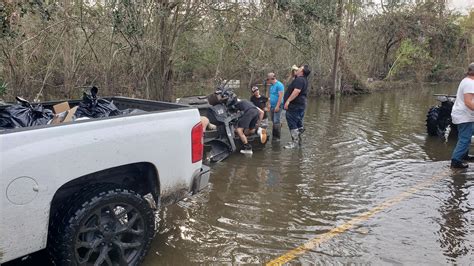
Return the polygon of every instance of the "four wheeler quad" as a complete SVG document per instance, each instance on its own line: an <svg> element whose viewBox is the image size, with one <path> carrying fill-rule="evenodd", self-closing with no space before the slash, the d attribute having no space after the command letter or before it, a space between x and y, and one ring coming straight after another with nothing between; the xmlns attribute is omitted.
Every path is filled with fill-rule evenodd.
<svg viewBox="0 0 474 266"><path fill-rule="evenodd" d="M456 125L453 124L451 118L451 113L456 97L455 95L435 94L436 98L440 103L439 105L431 107L428 112L426 122L427 129L428 135L433 136L437 136L447 140L450 135L456 136Z"/></svg>
<svg viewBox="0 0 474 266"><path fill-rule="evenodd" d="M241 115L233 106L237 101L237 96L230 88L218 88L214 93L208 96L192 96L177 99L177 103L185 104L194 106L198 108L201 115L207 117L210 123L216 126L214 130L206 130L204 133L204 142L206 154L206 158L211 162L218 162L224 160L234 152L239 151L243 145L239 138L235 133L235 129L238 121ZM260 138L256 133L246 137L253 148L259 148L264 147L267 141L262 144Z"/></svg>

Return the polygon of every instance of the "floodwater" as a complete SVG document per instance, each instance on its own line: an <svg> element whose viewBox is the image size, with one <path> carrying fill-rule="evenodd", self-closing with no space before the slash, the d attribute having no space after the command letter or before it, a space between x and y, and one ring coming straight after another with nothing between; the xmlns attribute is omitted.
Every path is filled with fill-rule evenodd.
<svg viewBox="0 0 474 266"><path fill-rule="evenodd" d="M345 97L332 104L327 100L314 99L310 101L305 118L304 144L300 149L288 150L282 148L290 138L285 126L281 143L269 143L263 150L255 151L251 157L236 153L223 162L213 165L210 180L212 186L209 192L183 203L163 209L161 226L143 265L238 264L261 264L269 262L376 207L385 201L405 195L403 199L362 220L346 231L337 233L294 258L289 264L347 264L351 263L428 265L457 264L474 264L474 169L455 173L447 167L454 142L445 143L436 137L427 137L425 126L426 113L429 107L437 103L432 93L455 93L458 84L446 84L441 86L388 91L353 97ZM420 184L424 185L419 190L401 194Z"/></svg>
<svg viewBox="0 0 474 266"><path fill-rule="evenodd" d="M454 93L458 84L444 84L436 87L428 86L342 98L333 103L325 99L310 99L305 118L306 130L301 148L290 150L282 149L290 137L285 123L281 143L268 143L264 150L256 150L252 156L235 154L223 162L212 165L210 190L178 204L164 208L160 211L161 221L159 229L143 265L244 264L263 264L285 255L290 264L332 264L415 265L474 264L474 165L466 171L451 171L448 166L454 141L446 143L435 137L427 137L425 126L426 113L429 107L437 103L432 93ZM307 248L295 252L295 248L305 244Z"/></svg>

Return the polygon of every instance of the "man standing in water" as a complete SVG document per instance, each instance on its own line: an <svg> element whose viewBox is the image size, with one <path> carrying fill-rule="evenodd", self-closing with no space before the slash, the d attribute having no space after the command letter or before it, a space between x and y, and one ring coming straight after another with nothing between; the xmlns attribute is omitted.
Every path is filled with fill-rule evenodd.
<svg viewBox="0 0 474 266"><path fill-rule="evenodd" d="M281 135L281 117L283 101L284 87L283 83L277 80L275 73L268 73L266 81L270 83L271 85L269 89L270 109L270 117L273 125L272 130L272 135L274 140L279 140Z"/></svg>
<svg viewBox="0 0 474 266"><path fill-rule="evenodd" d="M292 139L292 142L285 146L285 148L294 148L300 143L301 139L300 135L304 132L303 121L305 110L307 104L308 82L307 78L311 71L308 65L302 65L296 72L296 77L291 83L288 87L285 93L284 98L284 109L288 111L286 111L286 118Z"/></svg>
<svg viewBox="0 0 474 266"><path fill-rule="evenodd" d="M474 63L471 63L468 67L467 75L461 82L458 88L455 102L451 114L453 123L457 125L458 135L458 139L457 144L453 152L451 160L451 168L467 168L468 164L462 161L474 161L474 157L469 155L469 149L471 142L471 138L473 134L474 118Z"/></svg>

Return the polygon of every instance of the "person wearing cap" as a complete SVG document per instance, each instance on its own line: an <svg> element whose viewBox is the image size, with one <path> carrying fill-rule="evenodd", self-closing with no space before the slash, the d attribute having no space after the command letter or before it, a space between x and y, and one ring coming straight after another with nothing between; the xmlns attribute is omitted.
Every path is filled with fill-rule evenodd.
<svg viewBox="0 0 474 266"><path fill-rule="evenodd" d="M468 66L468 70L464 79L460 83L458 87L456 98L451 114L452 122L457 125L458 135L458 140L451 157L451 168L467 168L468 164L463 161L474 161L474 156L469 156L469 149L471 142L471 138L473 134L474 118L474 63L472 63Z"/></svg>
<svg viewBox="0 0 474 266"><path fill-rule="evenodd" d="M255 86L251 88L252 95L250 99L250 100L253 104L259 108L264 111L263 115L261 118L262 122L261 125L266 127L268 125L267 116L267 112L270 110L269 105L268 98L260 94L259 88Z"/></svg>
<svg viewBox="0 0 474 266"><path fill-rule="evenodd" d="M303 121L305 110L307 104L308 82L307 78L311 71L308 65L302 65L296 72L296 77L291 83L288 87L285 93L284 98L284 109L288 111L286 111L286 118L292 140L285 148L293 148L297 146L301 141L301 134L304 132Z"/></svg>
<svg viewBox="0 0 474 266"><path fill-rule="evenodd" d="M283 83L276 79L275 73L268 73L266 81L270 83L271 85L269 89L270 109L270 116L272 123L272 135L274 140L279 140L281 135L281 116L283 104L284 87Z"/></svg>
<svg viewBox="0 0 474 266"><path fill-rule="evenodd" d="M298 66L294 65L291 67L291 71L287 79L285 85L286 83L286 87L287 86L294 80L296 76L296 72L299 68Z"/></svg>

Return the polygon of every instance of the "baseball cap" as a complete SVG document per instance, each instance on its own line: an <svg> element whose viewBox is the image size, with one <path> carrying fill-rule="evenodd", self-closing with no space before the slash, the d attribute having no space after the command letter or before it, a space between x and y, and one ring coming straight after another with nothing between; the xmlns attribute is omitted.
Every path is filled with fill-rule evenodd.
<svg viewBox="0 0 474 266"><path fill-rule="evenodd" d="M258 90L259 90L258 87L255 86L251 88L252 93Z"/></svg>
<svg viewBox="0 0 474 266"><path fill-rule="evenodd" d="M291 67L291 70L297 70L300 68L298 66L294 65Z"/></svg>

